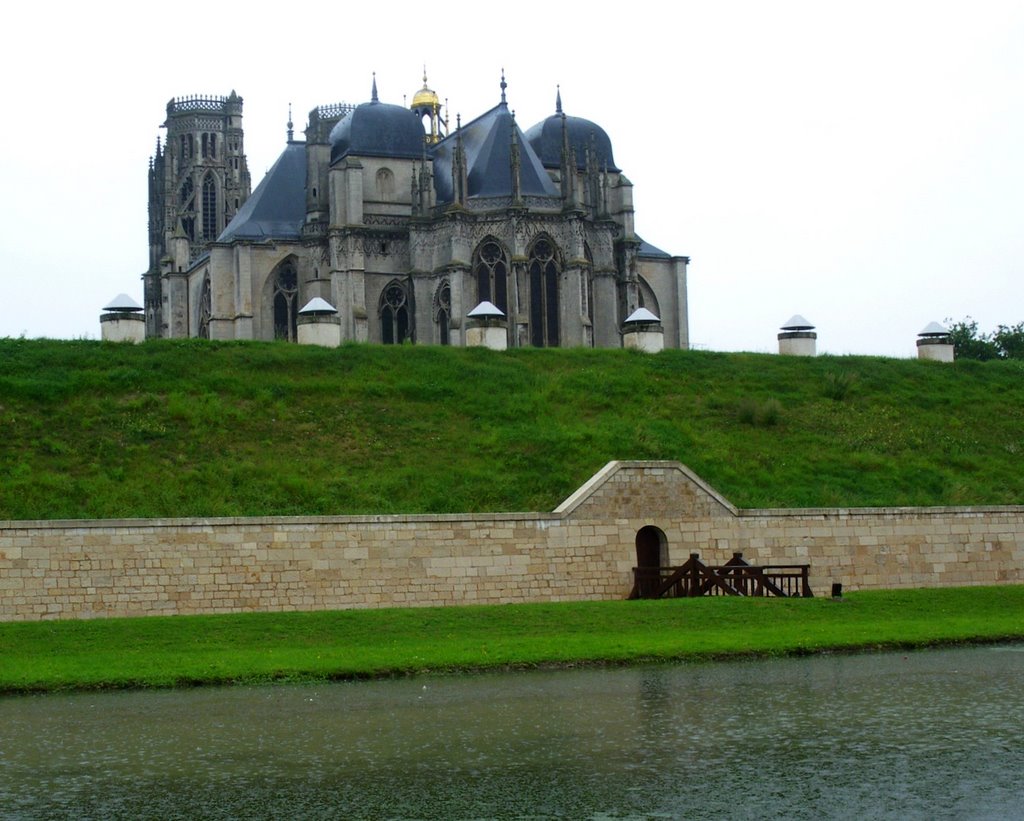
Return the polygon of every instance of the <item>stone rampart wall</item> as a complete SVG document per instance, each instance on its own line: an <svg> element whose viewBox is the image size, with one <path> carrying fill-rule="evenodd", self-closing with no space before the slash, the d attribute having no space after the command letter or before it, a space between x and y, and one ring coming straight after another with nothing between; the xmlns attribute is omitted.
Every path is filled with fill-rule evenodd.
<svg viewBox="0 0 1024 821"><path fill-rule="evenodd" d="M826 596L832 582L842 582L846 590L892 587L1024 583L1024 507L782 510L738 510L681 464L653 462L612 462L551 514L512 514L23 522L0 522L0 620L439 605L624 598L631 588L638 529L651 525L664 532L670 564L680 564L694 551L709 563L721 563L739 551L754 564L810 563L812 590Z"/></svg>

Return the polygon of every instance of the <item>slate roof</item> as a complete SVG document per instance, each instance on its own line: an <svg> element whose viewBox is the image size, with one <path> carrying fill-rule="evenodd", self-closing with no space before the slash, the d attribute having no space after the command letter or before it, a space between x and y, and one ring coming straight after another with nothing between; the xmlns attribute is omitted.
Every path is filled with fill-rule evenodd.
<svg viewBox="0 0 1024 821"><path fill-rule="evenodd" d="M636 239L640 241L640 247L637 252L639 257L671 259L671 255L645 241L637 235Z"/></svg>
<svg viewBox="0 0 1024 821"><path fill-rule="evenodd" d="M418 158L422 156L424 141L423 126L416 114L402 106L383 103L375 99L358 106L334 126L330 135L332 164L348 155L388 157Z"/></svg>
<svg viewBox="0 0 1024 821"><path fill-rule="evenodd" d="M270 239L300 239L306 211L305 194L306 159L304 142L290 142L266 175L219 237L217 242L228 242L239 239L255 240Z"/></svg>
<svg viewBox="0 0 1024 821"><path fill-rule="evenodd" d="M433 149L434 167L434 181L438 203L453 203L452 172L453 155L460 132L467 159L469 198L503 197L512 195L511 154L512 129L515 129L520 147L520 191L523 196L559 197L560 193L545 170L540 160L530 146L505 103L501 103L469 123L437 144Z"/></svg>
<svg viewBox="0 0 1024 821"><path fill-rule="evenodd" d="M617 172L621 170L614 163L611 141L606 132L597 124L589 120L579 117L565 116L565 122L570 146L574 152L577 168L584 171L586 164L586 153L589 147L596 155L598 169ZM563 142L562 131L562 114L556 113L530 128L525 135L535 153L539 156L544 166L548 168L558 168L561 164L561 154Z"/></svg>

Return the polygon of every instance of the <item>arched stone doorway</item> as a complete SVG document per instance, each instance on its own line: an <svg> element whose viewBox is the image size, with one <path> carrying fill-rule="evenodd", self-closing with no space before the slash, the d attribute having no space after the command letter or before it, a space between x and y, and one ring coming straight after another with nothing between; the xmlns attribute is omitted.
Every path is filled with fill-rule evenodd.
<svg viewBox="0 0 1024 821"><path fill-rule="evenodd" d="M667 538L663 530L653 525L647 525L638 530L635 539L637 573L635 579L636 590L641 598L655 594L660 583L660 574L656 572L646 573L642 571L649 570L654 571L658 568L669 566L669 562Z"/></svg>
<svg viewBox="0 0 1024 821"><path fill-rule="evenodd" d="M637 566L641 568L664 567L669 567L667 537L659 527L648 525L641 528L637 531L635 542L637 561Z"/></svg>

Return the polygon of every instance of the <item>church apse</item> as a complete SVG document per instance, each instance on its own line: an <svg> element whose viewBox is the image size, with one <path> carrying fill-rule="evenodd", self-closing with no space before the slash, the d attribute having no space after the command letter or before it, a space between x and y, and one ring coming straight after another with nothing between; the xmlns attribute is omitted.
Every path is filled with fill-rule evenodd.
<svg viewBox="0 0 1024 821"><path fill-rule="evenodd" d="M373 81L369 101L314 107L303 140L295 137L289 113L284 150L251 194L243 147L240 96L179 98L168 104L166 143L159 143L150 168L150 269L145 275L147 336L211 335L217 338L297 340L296 313L306 301L319 296L337 307L342 341L465 345L465 315L486 300L508 317L508 347L622 347L621 323L640 302L652 302L667 318L666 347L686 347L685 257L670 256L634 234L631 186L613 157L610 136L594 122L565 113L559 91L554 115L523 131L509 105L504 75L497 104L475 117L455 117L455 128L425 78L412 107L385 102ZM208 275L213 304L208 316L196 307Z"/></svg>

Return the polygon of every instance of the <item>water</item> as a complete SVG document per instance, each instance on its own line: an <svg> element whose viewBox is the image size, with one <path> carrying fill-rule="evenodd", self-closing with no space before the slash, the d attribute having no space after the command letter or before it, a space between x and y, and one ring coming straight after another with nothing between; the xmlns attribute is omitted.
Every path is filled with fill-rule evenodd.
<svg viewBox="0 0 1024 821"><path fill-rule="evenodd" d="M910 653L827 657L704 665L420 678L399 681L0 698L0 818L596 818L1024 818L1024 646L1005 646Z"/></svg>

